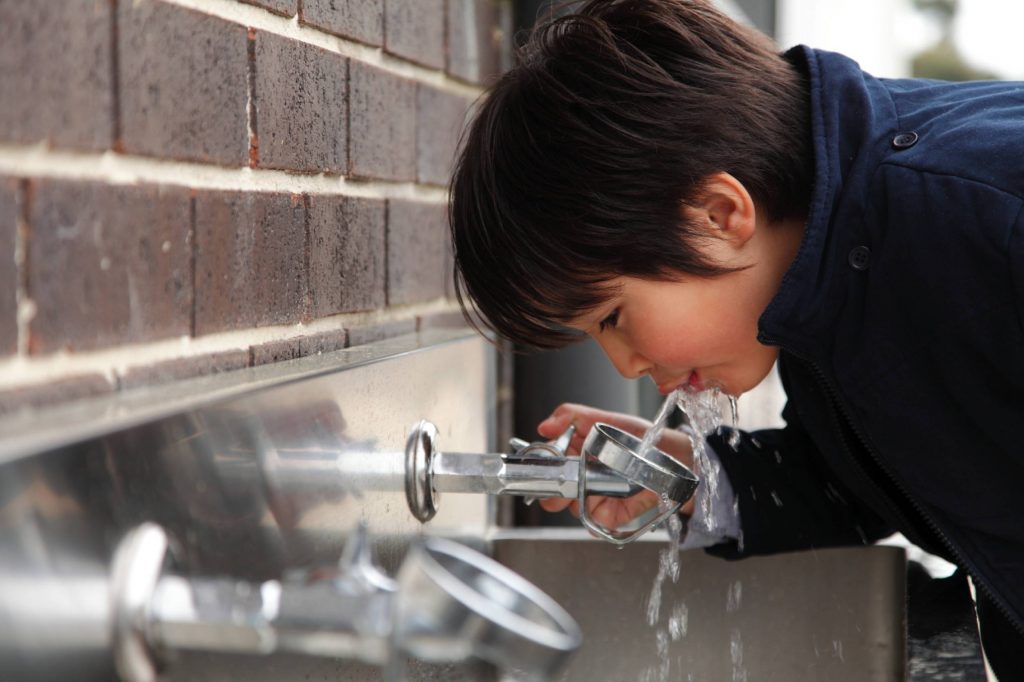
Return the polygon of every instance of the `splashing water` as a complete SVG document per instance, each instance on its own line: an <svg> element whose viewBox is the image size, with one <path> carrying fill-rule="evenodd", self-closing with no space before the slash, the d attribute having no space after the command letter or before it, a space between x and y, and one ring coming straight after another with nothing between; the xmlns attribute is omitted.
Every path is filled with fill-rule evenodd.
<svg viewBox="0 0 1024 682"><path fill-rule="evenodd" d="M738 628L731 631L730 644L730 653L732 664L732 678L733 682L748 682L748 677L747 671L743 664L743 646L741 634Z"/></svg>
<svg viewBox="0 0 1024 682"><path fill-rule="evenodd" d="M658 623L662 599L663 585L666 577L670 577L673 583L677 583L680 575L680 552L679 548L681 540L682 522L678 515L671 515L667 521L667 528L669 539L668 546L659 552L659 567L653 583L651 592L648 598L646 616L648 625L654 627Z"/></svg>
<svg viewBox="0 0 1024 682"><path fill-rule="evenodd" d="M668 419L676 405L680 391L677 389L669 394L661 406L656 416L652 425L644 435L638 448L637 454L644 459L650 449L656 446L662 435Z"/></svg>
<svg viewBox="0 0 1024 682"><path fill-rule="evenodd" d="M726 609L727 613L734 613L738 611L741 605L742 597L742 582L738 580L730 585L727 591Z"/></svg>
<svg viewBox="0 0 1024 682"><path fill-rule="evenodd" d="M659 682L669 682L669 677L671 670L671 664L669 656L669 635L667 631L663 630L658 630L656 637L656 645L659 662Z"/></svg>
<svg viewBox="0 0 1024 682"><path fill-rule="evenodd" d="M713 535L717 529L712 527L711 501L717 494L721 466L707 455L705 438L720 428L723 420L720 388L700 392L690 392L678 389L668 395L637 449L637 454L643 458L658 444L672 411L677 407L683 411L693 431L691 438L695 468L706 490L700 500L703 531ZM653 628L658 626L665 578L670 577L675 584L680 574L680 549L682 530L682 521L678 514L671 514L666 521L669 543L659 554L659 565L646 606L646 622ZM675 606L668 618L667 629L657 629L656 636L659 665L641 671L639 680L650 681L668 682L670 671L669 644L686 636L688 625L688 608L682 603ZM732 644L734 649L734 679L746 680L746 672L742 667L742 647L737 630ZM739 446L738 411L736 399L727 395L734 429L729 439L729 446L735 449ZM730 590L729 599L738 609L741 587L737 582ZM673 507L674 503L663 495L659 503L659 510L665 511ZM738 678L735 650L739 646L739 666L742 676Z"/></svg>
<svg viewBox="0 0 1024 682"><path fill-rule="evenodd" d="M688 627L688 609L685 603L680 603L674 607L668 621L668 631L672 641L678 641L686 636Z"/></svg>
<svg viewBox="0 0 1024 682"><path fill-rule="evenodd" d="M738 400L735 396L729 395L728 399L730 407L732 427L732 431L727 444L734 450L738 449L740 442L739 420L738 411Z"/></svg>
<svg viewBox="0 0 1024 682"><path fill-rule="evenodd" d="M707 455L706 437L715 432L722 426L721 391L717 387L700 392L676 391L677 404L686 416L694 433L691 437L694 459L694 467L701 478L700 485L705 486L704 494L699 497L700 511L691 522L698 521L697 526L699 530L709 535L716 535L718 530L714 525L712 514L712 499L718 496L718 483L721 472L721 465ZM738 439L738 429L733 433ZM729 396L731 406L733 398Z"/></svg>

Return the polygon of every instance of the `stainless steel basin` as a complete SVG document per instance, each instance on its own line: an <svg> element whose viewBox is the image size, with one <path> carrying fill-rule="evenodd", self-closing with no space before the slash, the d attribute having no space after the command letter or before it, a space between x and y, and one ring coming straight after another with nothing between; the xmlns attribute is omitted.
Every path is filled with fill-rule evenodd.
<svg viewBox="0 0 1024 682"><path fill-rule="evenodd" d="M681 552L678 582L663 570L659 581L659 556L667 543L660 532L620 550L574 529L527 529L502 531L494 542L495 557L556 599L581 625L585 642L558 680L755 682L794 681L862 682L904 680L906 667L905 602L905 556L903 548L883 547L826 549L730 562L696 551ZM660 582L660 608L652 606L652 594Z"/></svg>

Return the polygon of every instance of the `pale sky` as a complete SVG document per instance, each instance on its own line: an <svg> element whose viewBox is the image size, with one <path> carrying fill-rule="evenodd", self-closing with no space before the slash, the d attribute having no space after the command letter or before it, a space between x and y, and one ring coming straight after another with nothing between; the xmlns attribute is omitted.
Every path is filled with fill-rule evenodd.
<svg viewBox="0 0 1024 682"><path fill-rule="evenodd" d="M1024 3L1020 0L960 0L960 9L955 27L955 38L962 52L969 61L997 73L1003 78L1024 80Z"/></svg>
<svg viewBox="0 0 1024 682"><path fill-rule="evenodd" d="M913 10L909 0L783 0L779 4L778 41L784 48L799 43L840 52L857 60L865 70L882 77L909 76L909 56L934 43L938 36L937 25ZM973 65L995 72L1002 78L1024 80L1024 0L960 0L960 7L954 27L954 37L963 55Z"/></svg>

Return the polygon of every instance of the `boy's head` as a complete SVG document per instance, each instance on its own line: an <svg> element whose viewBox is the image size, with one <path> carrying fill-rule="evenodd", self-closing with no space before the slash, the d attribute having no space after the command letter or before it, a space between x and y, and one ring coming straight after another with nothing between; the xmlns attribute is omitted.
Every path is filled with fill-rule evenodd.
<svg viewBox="0 0 1024 682"><path fill-rule="evenodd" d="M589 0L575 13L554 19L536 29L518 55L518 63L491 90L466 135L453 179L450 214L458 296L473 301L486 323L503 336L524 345L545 348L559 347L582 335L566 327L616 296L622 277L644 280L677 280L681 277L715 278L738 269L709 256L707 214L689 209L701 206L708 179L726 172L748 192L765 224L788 220L805 213L811 185L806 83L799 70L777 53L766 37L736 23L701 0Z"/></svg>

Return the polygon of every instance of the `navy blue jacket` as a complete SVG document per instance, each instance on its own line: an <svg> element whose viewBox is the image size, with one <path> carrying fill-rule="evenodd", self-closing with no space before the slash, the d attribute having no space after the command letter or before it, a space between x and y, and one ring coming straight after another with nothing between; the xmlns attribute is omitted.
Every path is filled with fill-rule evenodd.
<svg viewBox="0 0 1024 682"><path fill-rule="evenodd" d="M781 348L779 367L788 398L785 429L749 434L735 451L718 439L714 444L739 499L744 546L717 550L732 556L874 540L896 528L921 546L950 559L968 571L981 592L983 640L998 675L1011 680L1006 654L992 654L1000 637L1024 650L1024 83L988 82L954 84L921 80L881 80L864 73L852 60L830 53L797 47L786 56L808 71L816 181L804 241L778 293L760 318L760 341Z"/></svg>

